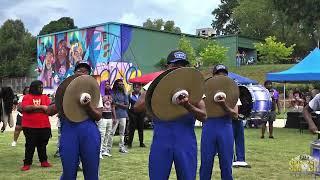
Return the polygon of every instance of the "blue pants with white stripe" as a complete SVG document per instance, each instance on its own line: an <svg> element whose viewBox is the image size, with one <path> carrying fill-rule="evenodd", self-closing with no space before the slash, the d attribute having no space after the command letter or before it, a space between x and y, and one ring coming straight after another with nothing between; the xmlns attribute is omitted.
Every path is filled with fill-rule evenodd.
<svg viewBox="0 0 320 180"><path fill-rule="evenodd" d="M63 169L63 173L60 180L75 180L77 176L77 170L79 163L79 156L82 162L83 172L85 180L98 180L99 176L99 165L100 141L100 134L96 124L93 120L89 119L82 122L76 123L63 119L61 125L60 152L62 165Z"/></svg>
<svg viewBox="0 0 320 180"><path fill-rule="evenodd" d="M221 173L221 180L233 180L232 173L233 151L233 145L234 141L233 136L232 121L230 117L224 116L226 117L212 118L208 118L203 126L201 140L201 159L200 176L200 180L210 180L211 178L215 155L218 154Z"/></svg>
<svg viewBox="0 0 320 180"><path fill-rule="evenodd" d="M172 165L174 163L178 180L196 180L197 162L197 143L195 134L194 129L194 125L195 121L192 114L187 115L179 118L174 121L168 121L154 120L154 131L153 140L150 151L149 160L149 172L150 180L165 180L169 179L170 174Z"/></svg>

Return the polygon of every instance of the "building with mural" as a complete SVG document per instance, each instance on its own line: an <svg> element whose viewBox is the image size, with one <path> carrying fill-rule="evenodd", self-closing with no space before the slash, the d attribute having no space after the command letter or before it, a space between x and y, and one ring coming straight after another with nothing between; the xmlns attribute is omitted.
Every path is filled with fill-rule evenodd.
<svg viewBox="0 0 320 180"><path fill-rule="evenodd" d="M43 81L46 88L56 89L59 84L67 77L72 74L75 63L80 60L85 60L89 62L93 70L93 74L102 85L104 81L108 80L112 83L119 78L123 78L126 87L129 87L128 79L139 76L143 73L147 73L157 71L156 65L161 58L165 58L170 51L177 49L179 40L181 38L181 34L167 32L148 29L131 25L110 22L103 24L44 35L37 37L37 60L39 76L38 78ZM256 57L256 52L252 43L258 41L235 36L216 37L215 39L224 46L228 48L227 57L228 55L228 65L235 65L234 61L237 51L242 48ZM201 37L187 34L182 34L189 39L194 47L198 47L197 46Z"/></svg>

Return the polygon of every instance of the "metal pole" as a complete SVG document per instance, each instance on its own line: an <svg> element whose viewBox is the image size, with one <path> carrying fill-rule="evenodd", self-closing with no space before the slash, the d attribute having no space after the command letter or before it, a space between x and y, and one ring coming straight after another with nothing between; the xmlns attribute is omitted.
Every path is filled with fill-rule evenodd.
<svg viewBox="0 0 320 180"><path fill-rule="evenodd" d="M284 102L283 109L283 113L285 113L286 107L285 109L286 101L286 83L284 83L284 85L283 89L284 93L283 92L284 96Z"/></svg>
<svg viewBox="0 0 320 180"><path fill-rule="evenodd" d="M284 121L284 128L286 126L287 116L286 112L285 114L286 108L285 109L286 101L286 83L284 83L284 85L283 89L284 93L283 93L284 95L283 100L284 100L283 107L284 119L283 123Z"/></svg>

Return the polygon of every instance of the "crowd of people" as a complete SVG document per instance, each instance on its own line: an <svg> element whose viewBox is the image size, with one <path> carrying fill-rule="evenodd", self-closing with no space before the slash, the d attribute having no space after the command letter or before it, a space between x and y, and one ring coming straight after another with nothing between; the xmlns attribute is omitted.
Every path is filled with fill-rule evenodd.
<svg viewBox="0 0 320 180"><path fill-rule="evenodd" d="M226 113L221 117L207 117L205 104L203 98L198 102L190 102L188 96L177 99L177 105L181 106L187 110L187 114L169 122L153 117L153 139L150 147L149 164L149 179L168 179L171 171L172 164L174 163L178 179L196 179L197 165L197 141L194 129L196 120L203 121L201 144L201 155L200 180L211 179L214 160L215 155L219 156L219 161L222 179L233 179L232 172L232 167L252 167L245 161L245 143L243 122L238 115L238 107L242 105L239 98L236 107L229 107L224 96L220 96L217 102ZM61 179L76 179L78 169L81 163L85 179L99 179L99 162L104 156L111 157L113 140L118 127L119 131L119 153L126 153L133 146L134 130L138 129L140 147L145 147L143 134L145 111L145 95L150 83L144 86L138 83L133 84L133 89L131 93L126 93L122 79L117 79L112 85L109 81L105 82L105 91L101 93L98 106L94 108L90 101L82 105L88 115L88 119L77 123L71 121L64 116L58 115L59 119L58 138L56 157L60 157L63 169ZM23 97L19 100L17 121L12 146L15 146L21 129L26 138L24 164L21 170L28 171L32 165L35 148L37 149L41 167L52 167L48 160L46 148L51 134L50 116L57 114L55 103L60 102L52 102L47 95L43 95L43 82L37 80L32 82L29 87L25 88ZM269 80L264 83L272 97L272 110L263 120L261 139L264 138L266 123L269 122L269 138L274 138L272 125L276 114L276 109L280 114L279 97ZM178 50L170 53L167 58L167 69L189 66L189 62L186 54L182 51ZM79 61L74 70L75 75L91 75L91 67L87 62ZM228 68L222 64L214 65L212 76L228 76ZM306 117L311 110L320 109L319 100L311 100L305 111ZM298 94L294 93L293 107L305 106L305 102ZM318 131L310 121L312 132ZM316 99L320 99L317 94Z"/></svg>

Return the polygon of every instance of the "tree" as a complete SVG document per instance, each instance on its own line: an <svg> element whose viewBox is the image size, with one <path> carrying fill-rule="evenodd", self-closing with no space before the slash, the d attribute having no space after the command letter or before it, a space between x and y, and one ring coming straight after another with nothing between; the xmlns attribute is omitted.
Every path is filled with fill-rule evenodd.
<svg viewBox="0 0 320 180"><path fill-rule="evenodd" d="M181 33L181 29L178 27L176 27L174 21L170 20L165 22L163 19L154 19L153 21L149 18L143 23L143 27L156 30L162 30L170 32L179 33Z"/></svg>
<svg viewBox="0 0 320 180"><path fill-rule="evenodd" d="M31 33L27 32L26 34L25 32L23 43L23 50L22 54L23 53L28 57L29 57L33 60L37 59L36 58L37 52L37 43L36 39Z"/></svg>
<svg viewBox="0 0 320 180"><path fill-rule="evenodd" d="M159 30L163 30L164 21L161 19L158 19L154 20L153 24L154 22L155 29Z"/></svg>
<svg viewBox="0 0 320 180"><path fill-rule="evenodd" d="M291 25L298 24L300 31L305 33L309 35L314 42L315 45L318 41L320 36L320 32L318 30L320 27L320 14L318 13L320 10L320 1L308 0L301 1L297 0L273 0L274 3L277 10L283 13L287 18L287 23Z"/></svg>
<svg viewBox="0 0 320 180"><path fill-rule="evenodd" d="M250 37L264 39L270 36L275 36L278 40L287 44L292 44L299 42L295 48L294 56L299 57L304 56L306 52L310 50L310 48L315 46L316 39L320 38L320 32L316 30L320 28L320 24L316 19L312 25L305 25L300 22L304 22L303 18L310 14L308 13L304 16L299 17L300 13L304 14L310 1L282 0L265 1L263 0L239 0L238 5L233 7L231 17L231 19L238 23L239 30L239 34ZM305 27L315 27L313 31L307 31ZM314 11L318 7L313 7L307 11ZM306 2L306 6L302 5Z"/></svg>
<svg viewBox="0 0 320 180"><path fill-rule="evenodd" d="M23 76L27 75L28 71L33 61L35 63L36 55L36 38L29 33L25 28L23 22L20 20L6 20L0 28L0 77L6 77Z"/></svg>
<svg viewBox="0 0 320 180"><path fill-rule="evenodd" d="M146 22L143 23L143 27L151 29L154 29L155 28L153 23L151 19L149 17L146 21ZM157 29L160 30L162 29Z"/></svg>
<svg viewBox="0 0 320 180"><path fill-rule="evenodd" d="M156 30L163 30L162 28L164 24L164 21L161 19L155 19L152 21L149 17L146 22L143 23L143 27Z"/></svg>
<svg viewBox="0 0 320 180"><path fill-rule="evenodd" d="M212 21L212 25L213 29L215 29L217 34L221 35L236 34L237 34L239 30L238 23L234 20L232 16L233 12L233 9L239 5L238 0L221 0L221 4L217 7L219 8L213 10L212 15L214 16L215 20Z"/></svg>
<svg viewBox="0 0 320 180"><path fill-rule="evenodd" d="M194 49L191 44L191 42L184 36L182 36L179 41L178 46L180 50L184 51L187 55L189 61L192 66L195 66L197 63L196 59L196 55Z"/></svg>
<svg viewBox="0 0 320 180"><path fill-rule="evenodd" d="M14 20L8 19L10 20L5 21L3 25L2 24L1 33L1 39L7 41L5 40L13 39L14 41L18 41L22 40L23 36L24 31L25 33L25 28L23 22L20 20Z"/></svg>
<svg viewBox="0 0 320 180"><path fill-rule="evenodd" d="M207 47L203 48L199 54L199 55L204 66L209 66L225 62L227 58L226 53L228 49L224 47L219 45L219 44L212 40L206 43L208 44Z"/></svg>
<svg viewBox="0 0 320 180"><path fill-rule="evenodd" d="M272 36L265 38L265 43L255 43L254 45L257 50L259 53L260 58L259 63L264 64L275 64L284 63L288 62L289 58L292 53L294 49L295 44L292 45L288 47L285 46L285 43L280 42L276 42L276 37Z"/></svg>
<svg viewBox="0 0 320 180"><path fill-rule="evenodd" d="M164 30L166 31L178 33L181 33L181 31L179 27L175 27L175 25L174 21L166 21L164 24Z"/></svg>
<svg viewBox="0 0 320 180"><path fill-rule="evenodd" d="M39 33L39 35L42 35L51 33L56 32L63 31L71 29L74 29L78 27L74 25L74 20L72 18L68 17L63 17L56 21L52 21L48 24L43 27Z"/></svg>
<svg viewBox="0 0 320 180"><path fill-rule="evenodd" d="M21 20L8 20L4 22L5 23L1 26L0 33L0 45L1 43L0 50L0 60L9 59L13 59L17 56L17 52L19 52L22 48L22 44L18 42L22 42L24 36L25 30L24 26Z"/></svg>
<svg viewBox="0 0 320 180"><path fill-rule="evenodd" d="M234 19L238 24L240 34L243 35L250 37L263 39L273 34L274 27L275 23L274 18L275 20L273 5L271 1L257 0L241 0L240 2L239 0L239 5L233 9L232 19Z"/></svg>
<svg viewBox="0 0 320 180"><path fill-rule="evenodd" d="M200 56L200 53L207 47L208 47L209 44L215 42L214 40L210 39L201 39L200 38L199 43L198 45L195 49L196 56Z"/></svg>

